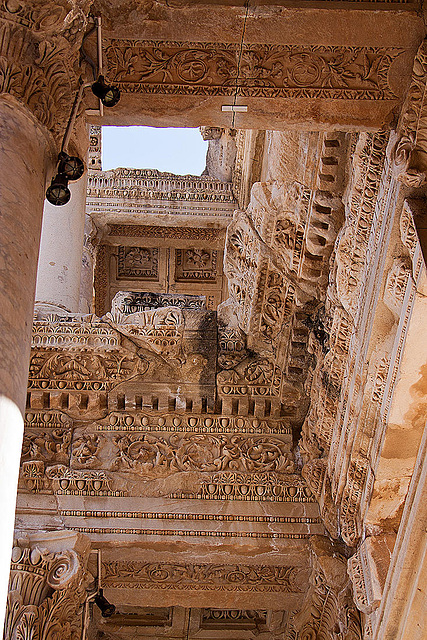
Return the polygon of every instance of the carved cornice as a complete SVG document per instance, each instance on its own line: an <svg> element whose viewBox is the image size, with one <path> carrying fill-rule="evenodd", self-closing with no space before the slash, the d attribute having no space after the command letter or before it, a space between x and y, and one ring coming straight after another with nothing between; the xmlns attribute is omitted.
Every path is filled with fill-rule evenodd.
<svg viewBox="0 0 427 640"><path fill-rule="evenodd" d="M90 171L88 178L88 188L87 193L91 202L96 198L109 198L114 197L139 200L164 200L169 202L190 201L212 203L234 203L231 185L206 176L181 176L150 169L128 169L120 168L115 170L105 171Z"/></svg>
<svg viewBox="0 0 427 640"><path fill-rule="evenodd" d="M24 104L43 125L56 136L60 135L69 117L71 107L78 84L78 52L83 35L90 3L86 0L75 2L62 0L54 5L36 2L14 3L2 2L0 6L0 57L1 61L0 84L0 93L9 94Z"/></svg>
<svg viewBox="0 0 427 640"><path fill-rule="evenodd" d="M391 100L396 98L390 87L388 77L392 63L403 50L398 48L288 45L244 44L240 63L240 44L221 43L143 41L110 39L105 51L111 77L124 93L155 93L189 95L232 96L237 91L238 96L263 97Z"/></svg>

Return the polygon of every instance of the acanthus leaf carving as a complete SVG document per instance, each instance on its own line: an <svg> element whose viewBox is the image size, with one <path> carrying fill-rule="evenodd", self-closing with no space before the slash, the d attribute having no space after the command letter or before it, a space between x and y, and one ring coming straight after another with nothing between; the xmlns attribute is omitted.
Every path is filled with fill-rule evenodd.
<svg viewBox="0 0 427 640"><path fill-rule="evenodd" d="M86 570L87 552L78 553L72 548L65 548L60 551L53 551L28 541L26 547L21 537L20 543L15 545L12 551L11 570L5 620L5 640L49 640L54 637L60 637L66 640L75 640L81 635L82 605L86 596L86 588L89 581L89 575ZM84 548L84 542L76 542L82 552ZM83 536L78 536L78 541L82 540ZM45 543L50 544L48 537ZM74 533L70 538L75 538Z"/></svg>
<svg viewBox="0 0 427 640"><path fill-rule="evenodd" d="M69 106L78 87L78 52L86 24L90 4L85 0L76 2L59 2L54 9L36 2L24 3L23 5L3 2L0 8L0 31L1 37L0 60L0 92L9 94L26 105L37 119L58 138L62 134L69 116Z"/></svg>

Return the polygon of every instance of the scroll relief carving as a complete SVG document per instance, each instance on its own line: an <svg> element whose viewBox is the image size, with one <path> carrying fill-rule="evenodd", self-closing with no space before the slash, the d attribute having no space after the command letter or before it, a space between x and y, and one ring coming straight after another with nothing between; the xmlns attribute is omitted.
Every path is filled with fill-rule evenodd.
<svg viewBox="0 0 427 640"><path fill-rule="evenodd" d="M90 4L85 0L71 3L66 0L62 0L53 7L36 2L14 3L2 2L0 6L0 22L2 69L0 76L0 92L10 94L23 103L32 111L33 115L55 135L60 135L68 119L70 106L78 85L78 53L85 28Z"/></svg>
<svg viewBox="0 0 427 640"><path fill-rule="evenodd" d="M427 43L425 39L419 48L414 61L412 80L403 106L396 133L397 139L392 150L392 158L395 176L405 185L411 187L419 187L426 181L427 161L427 108L425 102L427 83Z"/></svg>
<svg viewBox="0 0 427 640"><path fill-rule="evenodd" d="M103 563L103 579L106 585L116 588L197 590L208 591L212 590L238 592L302 592L303 581L307 571L298 567L289 566L245 565L197 564L147 563L135 561L110 561Z"/></svg>
<svg viewBox="0 0 427 640"><path fill-rule="evenodd" d="M294 473L294 464L290 457L289 443L273 437L218 436L198 434L187 436L175 433L167 438L151 434L147 435L126 435L113 437L118 451L112 463L112 469L131 469L143 474L160 476L174 472L187 471L209 472L218 471L237 471L249 473L273 471L283 473Z"/></svg>
<svg viewBox="0 0 427 640"><path fill-rule="evenodd" d="M197 95L233 95L237 91L239 96L262 97L353 99L389 100L396 98L389 84L388 75L393 62L403 50L396 48L321 46L314 47L294 45L244 44L240 59L240 44L192 43L142 41L111 39L105 49L105 53L112 80L126 93L159 93Z"/></svg>
<svg viewBox="0 0 427 640"><path fill-rule="evenodd" d="M21 543L12 549L11 570L5 620L5 640L13 640L28 638L36 638L40 640L48 640L53 637L60 637L64 640L74 640L81 636L82 605L86 596L86 588L89 581L88 576L84 569L85 559L72 549L54 553L44 548L32 545L25 546Z"/></svg>
<svg viewBox="0 0 427 640"><path fill-rule="evenodd" d="M31 356L30 367L29 388L98 391L110 389L120 382L139 375L143 375L148 371L149 365L147 359L130 354L113 352L107 354L63 352L58 353L47 350L37 352Z"/></svg>

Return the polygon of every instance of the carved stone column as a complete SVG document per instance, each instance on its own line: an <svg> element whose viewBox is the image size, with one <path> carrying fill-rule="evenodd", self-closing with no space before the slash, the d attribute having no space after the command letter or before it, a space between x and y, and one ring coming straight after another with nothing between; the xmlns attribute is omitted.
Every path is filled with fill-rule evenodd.
<svg viewBox="0 0 427 640"><path fill-rule="evenodd" d="M97 229L89 215L85 215L83 250L81 269L80 290L79 312L88 314L93 311L93 295L94 273L94 266Z"/></svg>
<svg viewBox="0 0 427 640"><path fill-rule="evenodd" d="M4 640L16 640L26 638L35 638L43 640L54 637L63 640L74 640L81 636L82 608L85 598L89 575L86 569L90 543L87 537L67 531L35 534L26 539L20 539L13 548L4 632Z"/></svg>
<svg viewBox="0 0 427 640"><path fill-rule="evenodd" d="M85 16L88 9L86 0L63 0L53 3L33 1L26 2L6 2L0 6L0 165L2 169L0 180L0 321L2 329L0 336L0 355L2 363L0 378L0 502L2 506L0 564L0 621L3 616L12 541L15 501L23 426L22 413L25 403L38 250L47 173L52 170L57 150L55 142L62 138L78 83L77 75L78 53L85 25Z"/></svg>
<svg viewBox="0 0 427 640"><path fill-rule="evenodd" d="M58 311L79 312L80 283L82 264L83 242L85 219L85 209L87 176L74 183L70 183L71 198L68 204L58 207L52 205L46 201L44 207L43 220L37 276L36 295L36 308L45 311L49 311L54 313Z"/></svg>

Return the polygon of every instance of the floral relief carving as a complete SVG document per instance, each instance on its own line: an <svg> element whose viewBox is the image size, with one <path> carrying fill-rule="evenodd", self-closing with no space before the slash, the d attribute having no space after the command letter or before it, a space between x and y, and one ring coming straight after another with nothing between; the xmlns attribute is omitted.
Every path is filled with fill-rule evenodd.
<svg viewBox="0 0 427 640"><path fill-rule="evenodd" d="M212 250L193 248L184 250L180 249L175 249L176 263L176 270L175 277L176 281L187 281L191 280L198 281L215 281L217 277L217 273L218 251Z"/></svg>
<svg viewBox="0 0 427 640"><path fill-rule="evenodd" d="M158 279L158 248L131 247L127 246L120 246L118 249L117 278L139 278Z"/></svg>
<svg viewBox="0 0 427 640"><path fill-rule="evenodd" d="M33 460L42 460L46 462L68 463L69 461L71 439L72 437L72 431L68 429L54 429L48 432L44 431L33 432L35 431L25 430L21 457L22 461Z"/></svg>
<svg viewBox="0 0 427 640"><path fill-rule="evenodd" d="M74 440L73 444L72 455L73 461L82 467L96 466L99 464L99 460L96 454L98 453L100 446L100 437L96 434L82 434Z"/></svg>

